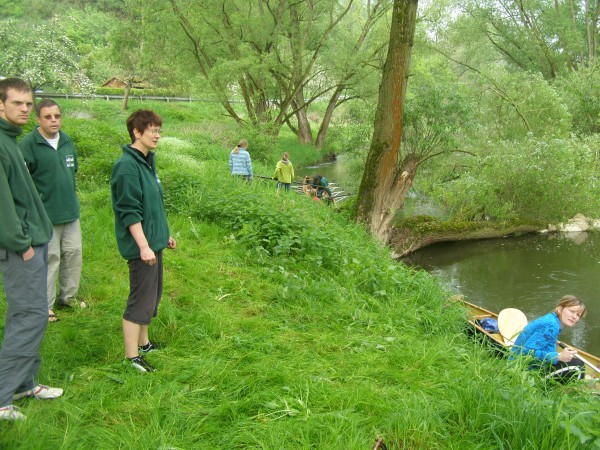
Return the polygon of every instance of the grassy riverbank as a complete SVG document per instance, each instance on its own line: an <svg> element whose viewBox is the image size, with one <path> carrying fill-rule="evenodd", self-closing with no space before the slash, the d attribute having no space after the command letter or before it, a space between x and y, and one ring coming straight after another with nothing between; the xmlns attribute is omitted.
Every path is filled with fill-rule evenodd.
<svg viewBox="0 0 600 450"><path fill-rule="evenodd" d="M165 255L165 290L159 316L151 326L152 337L166 347L148 358L159 370L154 374L140 374L123 366L120 320L128 289L127 264L119 257L114 238L108 184L109 171L125 139L124 116L112 103L90 104L84 108L68 104L81 118L65 120L65 130L74 137L81 153L80 192L84 238L84 270L80 296L91 304L88 310L59 311L61 322L49 325L43 345L40 381L65 388L65 396L54 401L20 401L28 420L23 423L0 423L0 448L46 449L205 449L255 448L270 449L370 449L379 435L391 449L542 448L577 448L584 440L598 437L598 399L560 389L545 389L534 377L508 367L505 361L490 358L487 350L465 336L461 308L446 302L447 294L426 273L413 271L391 260L388 253L338 211L293 194L276 196L271 182L245 184L228 177L226 157L236 138L235 129L210 120L216 113L191 105L153 105L165 118L165 136L159 145L158 168L165 188L171 228L179 248ZM269 164L261 167L257 157L256 172L269 174L281 151L276 147L285 146L294 162L316 156L311 148L298 149L285 140L275 147Z"/></svg>

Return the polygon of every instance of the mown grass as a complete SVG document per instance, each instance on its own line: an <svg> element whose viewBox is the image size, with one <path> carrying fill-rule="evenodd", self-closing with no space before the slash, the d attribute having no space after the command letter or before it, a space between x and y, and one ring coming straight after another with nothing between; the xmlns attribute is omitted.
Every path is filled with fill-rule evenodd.
<svg viewBox="0 0 600 450"><path fill-rule="evenodd" d="M579 392L544 387L536 378L489 356L486 347L467 338L462 309L445 301L448 295L425 273L411 270L391 260L387 252L337 210L324 207L296 194L275 196L271 182L243 183L228 177L226 158L231 141L204 134L201 108L193 105L183 112L164 105L153 105L165 118L166 135L158 149L159 173L165 188L171 228L179 247L165 256L165 288L159 316L151 325L151 337L167 346L148 358L160 369L155 374L140 374L122 365L123 349L120 322L128 290L127 264L119 257L114 239L108 180L111 165L120 153L125 114L104 105L89 104L89 118L72 119L64 124L82 150L80 181L84 243L84 271L80 295L91 305L88 310L60 311L61 322L50 325L43 343L39 381L65 388L65 395L56 401L19 401L29 419L24 423L0 423L0 448L37 449L237 449L370 449L379 435L391 449L540 448L576 448L597 443L599 402ZM236 130L225 122L216 125L227 135L234 136ZM175 125L170 114L184 117Z"/></svg>

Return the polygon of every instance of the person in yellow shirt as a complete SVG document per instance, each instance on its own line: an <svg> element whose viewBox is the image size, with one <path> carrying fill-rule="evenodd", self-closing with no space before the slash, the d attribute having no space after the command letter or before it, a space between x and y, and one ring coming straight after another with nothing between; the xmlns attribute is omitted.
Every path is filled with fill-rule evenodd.
<svg viewBox="0 0 600 450"><path fill-rule="evenodd" d="M273 178L278 180L277 191L279 192L282 187L287 191L290 191L291 182L292 182L295 175L293 165L289 160L289 156L287 152L282 153L282 159L277 163L275 171Z"/></svg>

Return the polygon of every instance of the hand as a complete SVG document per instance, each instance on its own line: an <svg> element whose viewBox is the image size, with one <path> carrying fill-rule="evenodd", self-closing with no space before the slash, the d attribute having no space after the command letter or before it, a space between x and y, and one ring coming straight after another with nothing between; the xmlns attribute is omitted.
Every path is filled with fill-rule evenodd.
<svg viewBox="0 0 600 450"><path fill-rule="evenodd" d="M140 256L142 261L147 264L151 266L155 264L156 264L156 256L155 254L149 246L146 246L140 249Z"/></svg>
<svg viewBox="0 0 600 450"><path fill-rule="evenodd" d="M22 257L24 261L28 261L34 257L35 253L34 249L30 246L26 252L24 253L23 253Z"/></svg>
<svg viewBox="0 0 600 450"><path fill-rule="evenodd" d="M176 240L171 237L170 236L168 242L167 247L170 249L175 249L176 247Z"/></svg>
<svg viewBox="0 0 600 450"><path fill-rule="evenodd" d="M577 352L576 350L570 348L566 348L558 354L558 360L564 362L569 362L576 356Z"/></svg>

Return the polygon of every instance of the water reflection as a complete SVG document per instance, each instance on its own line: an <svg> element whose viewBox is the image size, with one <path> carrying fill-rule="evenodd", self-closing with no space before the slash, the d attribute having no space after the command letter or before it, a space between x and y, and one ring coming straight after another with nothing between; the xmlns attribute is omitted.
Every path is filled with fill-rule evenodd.
<svg viewBox="0 0 600 450"><path fill-rule="evenodd" d="M405 263L423 268L450 286L452 291L462 293L471 301L483 307L497 312L506 307L516 307L522 310L530 320L545 314L554 308L564 294L573 294L582 299L588 306L588 316L571 329L563 330L560 338L596 355L600 355L600 301L597 288L600 271L600 234L569 233L565 234L531 235L516 238L494 239L437 244L416 252L405 259Z"/></svg>
<svg viewBox="0 0 600 450"><path fill-rule="evenodd" d="M349 172L349 157L343 154L338 156L335 160L322 162L317 165L309 166L299 169L296 174L296 179L301 179L305 176L309 176L312 177L319 174L327 178L329 182L339 183L347 192L355 192L358 188L360 181L351 176Z"/></svg>

